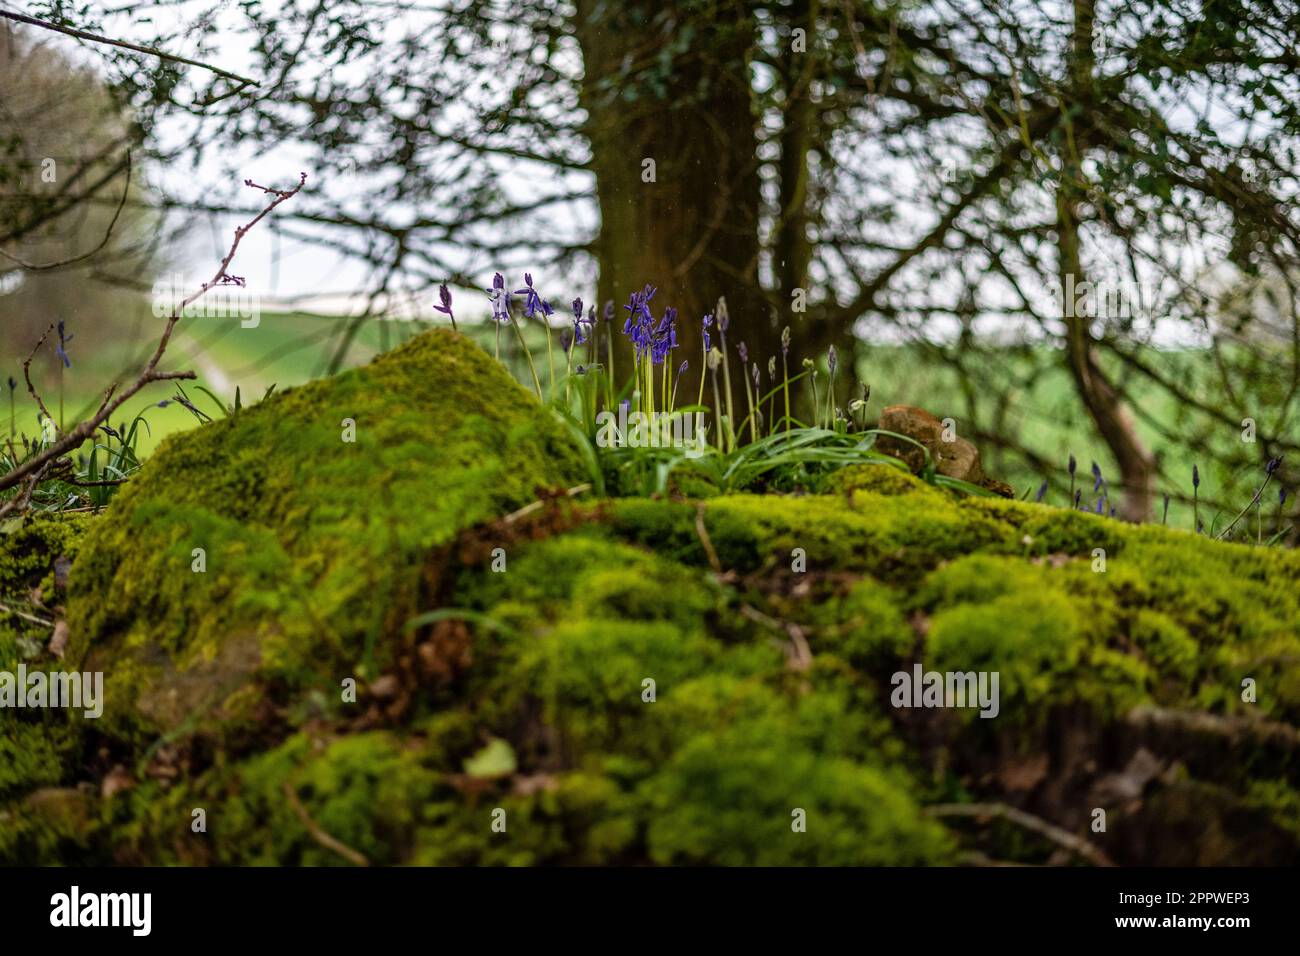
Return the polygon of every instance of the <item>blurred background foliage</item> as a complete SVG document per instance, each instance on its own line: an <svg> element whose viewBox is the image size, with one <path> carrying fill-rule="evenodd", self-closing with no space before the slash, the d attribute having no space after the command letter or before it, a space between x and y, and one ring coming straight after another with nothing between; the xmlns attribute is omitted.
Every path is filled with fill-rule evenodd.
<svg viewBox="0 0 1300 956"><path fill-rule="evenodd" d="M1162 493L1190 500L1192 463L1202 470L1201 500L1235 511L1256 485L1264 461L1286 453L1279 485L1294 491L1299 460L1300 330L1296 308L1299 7L1255 0L790 0L786 2L549 0L158 0L122 3L42 1L24 7L35 18L154 50L153 54L10 22L0 36L0 317L9 374L54 317L75 325L86 365L65 386L88 399L157 329L139 294L192 252L195 232L224 233L251 204L239 191L250 164L310 173L309 189L268 226L284 249L323 249L356 265L347 308L269 313L256 330L196 319L171 356L228 397L237 384L249 395L360 361L418 328L395 317L430 316L438 283L452 284L463 325L486 319L490 274L532 272L560 306L576 295L619 306L646 281L661 287L656 305L678 307L683 351L699 374L699 319L725 295L734 330L764 370L789 325L796 361L835 348L852 363L874 406L906 401L948 418L984 449L988 470L1023 490L1047 477L1063 502L1068 455L1099 463L1131 518L1159 516ZM1133 308L1106 315L1069 315L1050 294L1066 280L1134 291ZM58 153L75 172L53 186L66 211L39 181L39 158ZM187 421L182 409L156 410L162 430ZM194 62L255 78L253 87ZM1254 421L1254 442L1243 441L1243 419Z"/></svg>

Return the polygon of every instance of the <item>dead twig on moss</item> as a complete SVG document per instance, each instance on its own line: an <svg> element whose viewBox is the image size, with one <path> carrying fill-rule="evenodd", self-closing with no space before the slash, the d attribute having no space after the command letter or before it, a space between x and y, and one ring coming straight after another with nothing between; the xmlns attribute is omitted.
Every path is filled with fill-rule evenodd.
<svg viewBox="0 0 1300 956"><path fill-rule="evenodd" d="M543 507L549 501L557 497L567 497L571 498L589 491L592 487L590 483L584 483L565 490L562 494L549 498L539 499L505 516L500 520L505 524L512 524Z"/></svg>
<svg viewBox="0 0 1300 956"><path fill-rule="evenodd" d="M311 838L320 845L342 856L356 866L367 867L371 864L364 855L333 837L322 829L311 818L289 782L285 781L282 785L282 790L291 808L298 817Z"/></svg>
<svg viewBox="0 0 1300 956"><path fill-rule="evenodd" d="M999 817L1040 835L1100 867L1110 867L1115 865L1104 852L1087 841L1049 822L1010 805L1002 803L976 803L972 804L943 804L926 807L923 811L929 817Z"/></svg>

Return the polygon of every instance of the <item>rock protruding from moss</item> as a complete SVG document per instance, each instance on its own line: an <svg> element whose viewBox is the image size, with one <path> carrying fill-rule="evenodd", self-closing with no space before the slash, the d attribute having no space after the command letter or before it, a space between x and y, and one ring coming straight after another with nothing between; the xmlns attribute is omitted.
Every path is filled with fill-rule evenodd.
<svg viewBox="0 0 1300 956"><path fill-rule="evenodd" d="M463 527L500 516L537 498L539 490L575 485L584 476L578 453L558 422L476 345L455 333L439 329L419 336L368 366L282 393L165 443L90 534L72 573L72 653L107 671L109 719L121 717L124 707L155 729L168 730L203 711L212 719L237 718L251 703L240 692L254 671L291 684L338 687L347 676L363 681L383 669L395 635L435 584L429 556Z"/></svg>

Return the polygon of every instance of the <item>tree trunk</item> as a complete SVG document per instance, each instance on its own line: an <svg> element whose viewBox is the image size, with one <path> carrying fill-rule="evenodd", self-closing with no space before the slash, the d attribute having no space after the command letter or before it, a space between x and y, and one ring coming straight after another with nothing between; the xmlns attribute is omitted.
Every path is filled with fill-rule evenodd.
<svg viewBox="0 0 1300 956"><path fill-rule="evenodd" d="M1083 179L1081 156L1069 153L1067 144L1062 151L1061 180L1056 193L1058 248L1058 280L1061 286L1068 363L1077 392L1117 462L1125 494L1122 506L1123 516L1136 522L1150 519L1152 511L1152 484L1155 472L1154 458L1138 436L1132 418L1118 391L1098 366L1090 329L1091 317L1079 316L1069 301L1070 291L1086 282L1080 247L1079 210ZM1074 7L1074 31L1071 58L1070 94L1067 101L1087 104L1095 63L1093 50L1094 0L1076 0Z"/></svg>
<svg viewBox="0 0 1300 956"><path fill-rule="evenodd" d="M648 283L659 288L651 306L658 317L668 305L678 309L678 349L671 358L674 376L682 359L690 362L678 392L678 405L695 402L702 365L701 319L724 295L728 304L733 387L743 403L735 344L746 340L752 360L764 365L777 346L779 332L758 282L760 181L748 57L754 45L754 24L743 3L722 3L708 16L684 2L604 4L598 0L578 0L575 25L586 71L581 90L602 225L593 249L599 264L598 300L615 302L615 382L625 382L631 372L630 349L621 333L628 296Z"/></svg>

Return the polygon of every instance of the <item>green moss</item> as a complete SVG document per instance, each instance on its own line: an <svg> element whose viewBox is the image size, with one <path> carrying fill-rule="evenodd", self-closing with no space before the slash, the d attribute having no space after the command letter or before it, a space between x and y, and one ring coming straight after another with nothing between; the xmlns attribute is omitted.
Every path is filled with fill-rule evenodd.
<svg viewBox="0 0 1300 956"><path fill-rule="evenodd" d="M168 440L92 531L73 570L70 612L76 652L112 671L129 669L143 699L156 702L142 722L166 731L224 698L225 688L255 674L293 686L336 685L343 676L376 674L389 665L394 647L384 638L420 609L428 553L468 525L496 517L534 499L539 489L575 484L583 472L578 455L559 426L480 348L450 332L434 330L358 370L285 392L213 424ZM117 721L136 696L116 695L106 719ZM206 571L192 571L196 548L205 550ZM355 421L355 442L344 442L344 419Z"/></svg>
<svg viewBox="0 0 1300 956"><path fill-rule="evenodd" d="M678 482L669 498L592 501L551 522L544 513L456 540L458 533L584 477L563 430L479 351L451 334L432 334L362 370L283 395L167 444L80 544L51 527L48 541L0 540L0 573L14 596L54 585L50 555L78 550L69 602L74 661L106 670L110 710L97 725L63 715L0 716L0 861L344 865L354 852L383 864L924 864L952 862L968 839L995 858L1045 862L1052 849L1005 824L945 826L922 810L931 800L1022 800L1063 826L1074 826L1056 783L1067 778L1083 792L1124 768L1134 705L1300 721L1300 557L1028 503L960 497L878 464L843 469L820 495L726 494ZM1295 779L1284 756L1243 745L1213 763L1143 741L1184 772L1160 777L1160 804L1192 820L1186 794L1210 793L1226 820L1204 859L1243 860L1250 852L1234 826L1267 837L1295 833ZM1001 701L997 720L890 707L890 676L916 660L938 671L997 671ZM0 651L39 657L43 644L1 618ZM130 767L137 784L101 800L102 758ZM502 574L475 558L496 533L507 558ZM409 617L438 606L453 612L437 625L407 632ZM1037 759L1052 769L1047 783L1013 785ZM339 680L360 677L360 703L339 702ZM1129 840L1158 862L1182 851ZM358 443L340 442L342 418L356 419ZM1258 702L1241 700L1242 679L1256 680ZM207 571L192 573L193 547L205 548ZM190 830L196 807L207 810L207 833ZM422 671L430 657L456 659L456 667ZM1158 834L1161 825L1148 816L1124 822Z"/></svg>
<svg viewBox="0 0 1300 956"><path fill-rule="evenodd" d="M715 732L705 732L688 742L641 790L651 809L647 840L650 859L661 864L780 865L910 865L946 862L951 847L941 827L923 818L901 782L877 768L822 754L797 742L770 721L752 721Z"/></svg>

